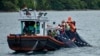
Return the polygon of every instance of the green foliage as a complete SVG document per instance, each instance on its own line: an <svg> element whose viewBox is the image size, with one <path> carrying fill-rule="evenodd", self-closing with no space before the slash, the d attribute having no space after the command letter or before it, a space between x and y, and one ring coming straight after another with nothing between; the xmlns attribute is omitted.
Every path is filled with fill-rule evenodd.
<svg viewBox="0 0 100 56"><path fill-rule="evenodd" d="M99 5L98 4L99 0L95 1L97 0L95 0L91 2L91 4L93 7L91 8L95 9L99 9Z"/></svg>
<svg viewBox="0 0 100 56"><path fill-rule="evenodd" d="M1 7L2 11L15 11L16 10L17 12L17 6L10 1L2 1L2 9Z"/></svg>
<svg viewBox="0 0 100 56"><path fill-rule="evenodd" d="M29 9L30 8L40 10L76 10L89 9L100 9L100 0L1 0L0 3L0 10L3 11L15 11L19 9L17 8L21 8L26 5Z"/></svg>

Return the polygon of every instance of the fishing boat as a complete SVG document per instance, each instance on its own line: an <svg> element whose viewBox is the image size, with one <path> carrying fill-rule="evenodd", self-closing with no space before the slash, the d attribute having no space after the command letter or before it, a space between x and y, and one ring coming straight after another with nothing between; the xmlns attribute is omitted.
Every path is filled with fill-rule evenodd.
<svg viewBox="0 0 100 56"><path fill-rule="evenodd" d="M34 12L35 16L33 19L30 15L29 13L29 15L25 15L20 19L19 19L21 27L21 34L9 34L7 37L7 41L10 49L11 49L17 52L21 52L25 51L23 52L34 51L41 51L45 50L49 51L52 50L56 50L60 48L69 47L79 47L88 46L92 46L89 44L78 35L77 31L75 32L68 31L66 30L64 34L59 34L55 36L52 36L47 33L51 31L49 30L52 30L52 29L54 30L57 28L53 28L51 29L51 27L48 31L47 22L49 22L48 18L46 16L47 13L39 13L37 17L36 15L36 11ZM27 13L27 10L23 10L20 12L23 12L23 14ZM42 16L44 17L41 17Z"/></svg>

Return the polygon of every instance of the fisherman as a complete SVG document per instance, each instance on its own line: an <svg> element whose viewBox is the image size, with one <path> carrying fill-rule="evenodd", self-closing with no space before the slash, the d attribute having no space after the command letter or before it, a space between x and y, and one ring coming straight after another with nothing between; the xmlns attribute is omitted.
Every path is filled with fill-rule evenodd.
<svg viewBox="0 0 100 56"><path fill-rule="evenodd" d="M58 26L55 28L60 29L61 25L59 23Z"/></svg>
<svg viewBox="0 0 100 56"><path fill-rule="evenodd" d="M56 35L56 30L54 28L52 31L52 37L55 37Z"/></svg>
<svg viewBox="0 0 100 56"><path fill-rule="evenodd" d="M63 20L60 27L61 31L61 33L64 33L65 29L65 21Z"/></svg>
<svg viewBox="0 0 100 56"><path fill-rule="evenodd" d="M29 23L27 21L23 23L25 24L23 31L23 34L28 34L28 29Z"/></svg>
<svg viewBox="0 0 100 56"><path fill-rule="evenodd" d="M20 10L25 11L25 15L31 15L31 14L28 9L26 5L24 5L22 9Z"/></svg>
<svg viewBox="0 0 100 56"><path fill-rule="evenodd" d="M65 26L65 30L69 31L70 29L70 27L68 23L66 21Z"/></svg>
<svg viewBox="0 0 100 56"><path fill-rule="evenodd" d="M27 8L26 12L26 16L29 18L31 18L31 14Z"/></svg>
<svg viewBox="0 0 100 56"><path fill-rule="evenodd" d="M75 21L72 21L72 18L70 17L69 16L67 22L70 27L70 28L72 32L76 32Z"/></svg>
<svg viewBox="0 0 100 56"><path fill-rule="evenodd" d="M31 25L32 30L31 28L31 33L34 34L35 34L37 26L37 24L33 21L32 20L30 27Z"/></svg>
<svg viewBox="0 0 100 56"><path fill-rule="evenodd" d="M20 10L25 11L24 14L25 15L29 18L31 18L31 12L30 14L29 10L25 4L22 9Z"/></svg>
<svg viewBox="0 0 100 56"><path fill-rule="evenodd" d="M35 28L37 32L38 35L40 32L40 22L38 22L35 24Z"/></svg>
<svg viewBox="0 0 100 56"><path fill-rule="evenodd" d="M24 34L35 34L35 22L30 22L32 21L28 22L26 20L25 25L23 31Z"/></svg>
<svg viewBox="0 0 100 56"><path fill-rule="evenodd" d="M47 32L47 35L52 36L52 32L50 28Z"/></svg>
<svg viewBox="0 0 100 56"><path fill-rule="evenodd" d="M28 12L28 8L26 11L26 15L31 15L29 11Z"/></svg>

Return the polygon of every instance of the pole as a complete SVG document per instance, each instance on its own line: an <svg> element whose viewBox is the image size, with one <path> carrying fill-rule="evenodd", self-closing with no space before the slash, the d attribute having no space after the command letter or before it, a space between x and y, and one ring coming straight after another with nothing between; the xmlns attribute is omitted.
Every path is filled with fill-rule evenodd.
<svg viewBox="0 0 100 56"><path fill-rule="evenodd" d="M35 19L37 19L36 14L36 0L34 0L34 15Z"/></svg>
<svg viewBox="0 0 100 56"><path fill-rule="evenodd" d="M23 22L21 20L21 34L23 34Z"/></svg>
<svg viewBox="0 0 100 56"><path fill-rule="evenodd" d="M45 22L43 22L43 36L45 36Z"/></svg>

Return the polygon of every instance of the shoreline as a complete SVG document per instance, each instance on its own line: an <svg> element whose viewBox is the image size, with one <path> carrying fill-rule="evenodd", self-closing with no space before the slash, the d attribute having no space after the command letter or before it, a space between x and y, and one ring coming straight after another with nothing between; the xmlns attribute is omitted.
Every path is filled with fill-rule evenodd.
<svg viewBox="0 0 100 56"><path fill-rule="evenodd" d="M100 9L96 10L87 9L85 10L36 10L39 11L100 11ZM20 12L18 11L0 11L1 12Z"/></svg>

